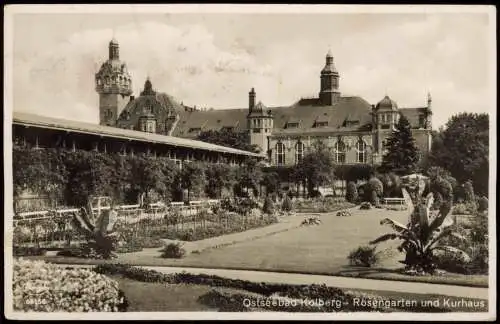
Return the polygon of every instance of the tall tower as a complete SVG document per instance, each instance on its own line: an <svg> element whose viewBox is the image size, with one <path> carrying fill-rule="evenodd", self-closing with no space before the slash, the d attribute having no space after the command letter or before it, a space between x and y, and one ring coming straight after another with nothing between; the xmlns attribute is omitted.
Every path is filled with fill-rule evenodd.
<svg viewBox="0 0 500 324"><path fill-rule="evenodd" d="M273 129L273 117L270 111L265 106L261 101L255 104L256 94L253 87L249 93L249 112L247 116L247 125L250 135L250 143L259 147L262 153L267 153L269 149L268 142L268 138L271 134Z"/></svg>
<svg viewBox="0 0 500 324"><path fill-rule="evenodd" d="M426 112L425 110L426 129L432 129L432 98L430 93L428 93L427 98L427 103Z"/></svg>
<svg viewBox="0 0 500 324"><path fill-rule="evenodd" d="M340 97L339 86L339 74L334 65L333 56L329 50L326 56L326 60L325 67L322 69L320 78L321 82L320 87L319 97L321 104L326 105L332 105L336 103Z"/></svg>
<svg viewBox="0 0 500 324"><path fill-rule="evenodd" d="M109 57L107 61L102 64L95 76L96 87L96 91L99 95L99 122L101 125L116 126L116 121L119 115L127 103L132 92L132 84L131 77L128 71L125 63L120 61L119 56L119 43L113 38L109 44Z"/></svg>

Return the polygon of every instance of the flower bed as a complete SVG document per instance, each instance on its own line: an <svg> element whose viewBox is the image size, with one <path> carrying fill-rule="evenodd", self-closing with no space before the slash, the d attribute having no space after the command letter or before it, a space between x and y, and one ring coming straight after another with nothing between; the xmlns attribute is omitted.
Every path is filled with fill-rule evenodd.
<svg viewBox="0 0 500 324"><path fill-rule="evenodd" d="M301 200L297 200L295 203L294 210L299 213L323 213L336 211L344 209L351 208L356 205L345 201L341 202L332 198L317 198L315 199Z"/></svg>
<svg viewBox="0 0 500 324"><path fill-rule="evenodd" d="M15 311L56 312L88 312L93 311L108 312L127 311L127 300L123 293L119 290L117 282L103 275L87 269L66 269L56 265L46 263L42 261L31 261L20 259L14 261L13 286L13 302Z"/></svg>

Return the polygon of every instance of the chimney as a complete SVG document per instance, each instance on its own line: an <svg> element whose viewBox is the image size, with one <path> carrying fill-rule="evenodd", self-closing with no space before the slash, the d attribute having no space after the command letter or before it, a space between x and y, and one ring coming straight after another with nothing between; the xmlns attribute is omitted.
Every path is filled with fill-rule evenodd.
<svg viewBox="0 0 500 324"><path fill-rule="evenodd" d="M135 96L131 95L130 97L130 101L133 101L135 98Z"/></svg>
<svg viewBox="0 0 500 324"><path fill-rule="evenodd" d="M251 111L255 107L255 103L256 95L254 88L253 87L249 93L249 110Z"/></svg>

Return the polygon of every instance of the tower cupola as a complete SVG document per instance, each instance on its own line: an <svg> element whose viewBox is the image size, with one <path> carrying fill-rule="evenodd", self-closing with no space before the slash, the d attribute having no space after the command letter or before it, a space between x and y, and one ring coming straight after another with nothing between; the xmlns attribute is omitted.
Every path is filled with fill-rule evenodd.
<svg viewBox="0 0 500 324"><path fill-rule="evenodd" d="M339 74L334 64L334 59L332 54L330 50L329 50L326 56L325 67L321 70L320 81L320 87L319 98L322 105L333 105L338 102L340 97L339 86Z"/></svg>

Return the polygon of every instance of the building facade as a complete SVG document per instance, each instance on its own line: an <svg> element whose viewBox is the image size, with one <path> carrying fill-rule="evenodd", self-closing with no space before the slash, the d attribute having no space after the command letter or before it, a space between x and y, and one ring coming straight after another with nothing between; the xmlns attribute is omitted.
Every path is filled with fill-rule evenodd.
<svg viewBox="0 0 500 324"><path fill-rule="evenodd" d="M203 131L228 129L239 132L248 132L251 144L256 144L267 157L269 164L276 166L288 166L296 164L313 146L315 142L322 141L331 151L337 164L380 164L384 153L384 143L394 129L402 114L409 120L416 143L422 155L429 153L431 148L432 116L432 100L429 94L426 104L421 107L401 108L387 95L376 104L371 104L359 96L342 96L340 90L340 75L335 66L332 52L327 53L324 66L320 73L320 90L317 98L300 99L292 105L279 107L266 107L262 102L257 100L257 93L253 87L248 94L248 108L201 110L178 103L172 96L155 91L150 80L146 80L144 88L139 97L131 96L130 86L131 80L126 69L126 65L119 60L118 43L114 40L109 43L110 56L96 75L96 88L100 98L100 123L104 125L194 139Z"/></svg>

